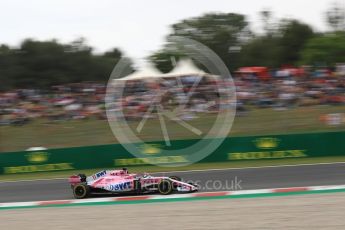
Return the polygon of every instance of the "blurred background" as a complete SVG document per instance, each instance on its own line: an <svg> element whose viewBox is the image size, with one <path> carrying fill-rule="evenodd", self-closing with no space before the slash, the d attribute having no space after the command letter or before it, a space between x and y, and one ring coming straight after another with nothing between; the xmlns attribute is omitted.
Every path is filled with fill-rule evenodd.
<svg viewBox="0 0 345 230"><path fill-rule="evenodd" d="M151 61L160 73L168 73L186 56L168 42L171 36L183 36L199 42L213 50L222 60L230 71L233 78L237 94L237 113L230 136L240 136L345 130L345 10L343 1L324 1L324 6L318 13L324 25L321 29L312 23L313 17L308 18L311 23L307 23L297 17L282 15L263 5L254 13L249 14L201 10L194 15L177 20L165 28L163 40L157 43L161 47L146 52L142 59L132 58L125 45L118 46L114 41L112 47L102 52L102 44L95 48L88 43L88 37L83 35L74 37L70 43L58 36L47 39L36 36L23 38L15 44L13 40L1 40L0 53L0 151L4 152L24 150L33 146L43 146L47 148L54 148L117 143L108 125L104 102L107 81L114 67L123 56L132 60L132 71L140 70L143 62ZM192 75L183 79L180 85L176 85L176 80L155 85L145 80L137 79L126 81L122 107L126 109L125 119L135 127L147 111L156 86L174 89L172 93L165 98L167 105L176 103L183 92L189 92L195 81ZM201 130L207 130L217 113L221 112L223 107L213 86L230 87L220 78L204 77L191 101L180 115L182 119ZM146 140L162 140L162 134L158 124L157 116L153 115L146 125L146 131L137 135ZM188 131L177 127L173 121L168 121L169 135L174 139L183 139L196 138ZM120 38L124 28L108 28L116 32ZM145 46L147 41L138 39L134 46ZM304 12L311 9L295 7L291 8ZM70 23L69 18L60 17L64 24ZM148 32L155 41L154 28ZM199 63L195 63L196 67L207 72ZM43 11L42 20L47 16ZM79 34L78 29L71 34ZM83 13L75 11L76 16ZM160 19L152 16L155 21ZM45 26L49 31L50 25ZM253 14L257 20L253 21ZM92 37L93 44L97 44ZM24 10L18 7L19 12Z"/></svg>

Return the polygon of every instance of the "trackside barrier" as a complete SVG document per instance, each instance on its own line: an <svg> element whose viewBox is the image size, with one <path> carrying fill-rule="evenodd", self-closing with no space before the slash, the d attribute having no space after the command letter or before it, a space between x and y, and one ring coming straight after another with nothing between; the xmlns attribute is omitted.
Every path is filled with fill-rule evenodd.
<svg viewBox="0 0 345 230"><path fill-rule="evenodd" d="M172 154L168 154L163 150L181 149L193 145L200 140L176 140L171 142L171 147L168 149L162 141L138 144L140 151L138 158L133 156L120 144L79 147L55 149L51 149L39 151L4 152L0 154L0 174L10 174L53 171L59 171L77 169L108 168L129 166L148 165L155 163L166 164L189 162L189 152L180 152ZM228 137L224 141L212 154L199 162L219 162L270 159L297 158L331 156L345 156L345 131L338 132L276 135L241 137Z"/></svg>

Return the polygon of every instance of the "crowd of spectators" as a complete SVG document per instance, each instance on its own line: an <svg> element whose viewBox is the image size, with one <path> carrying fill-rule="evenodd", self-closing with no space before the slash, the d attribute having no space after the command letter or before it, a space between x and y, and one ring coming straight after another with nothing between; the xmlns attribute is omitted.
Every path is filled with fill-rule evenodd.
<svg viewBox="0 0 345 230"><path fill-rule="evenodd" d="M11 124L16 125L22 125L27 123L34 119L43 118L50 122L74 119L86 119L91 117L95 117L99 119L105 119L104 106L105 85L97 83L79 83L75 84L71 84L54 86L49 90L33 89L18 89L6 92L0 93L0 124L5 125Z"/></svg>
<svg viewBox="0 0 345 230"><path fill-rule="evenodd" d="M264 76L260 80L260 73L237 73L236 80L237 97L239 102L247 105L249 104L254 105L260 108L269 107L273 107L277 109L285 109L296 106L321 105L325 104L332 105L345 105L345 65L339 65L337 69L322 68L311 70L310 67L300 68L286 68L274 71L269 74L269 78Z"/></svg>
<svg viewBox="0 0 345 230"><path fill-rule="evenodd" d="M194 118L196 113L209 112L209 113L216 112L223 108L232 101L229 94L226 89L231 87L228 83L217 76L210 75L204 74L206 75L191 75L187 76L163 78L158 80L148 81L131 81L126 83L122 97L117 97L116 104L113 109L119 109L124 117L127 119L134 119L141 118L145 116L152 116L154 117L157 111L175 111L174 115L188 119Z"/></svg>
<svg viewBox="0 0 345 230"><path fill-rule="evenodd" d="M315 69L307 68L286 68L267 73L264 77L254 71L236 72L233 76L237 98L237 109L239 114L248 112L252 108L270 108L283 110L299 106L322 105L345 105L345 65L339 65L336 69L322 68ZM18 89L0 93L0 125L22 125L38 118L42 118L49 122L63 121L73 119L106 119L104 100L106 88L106 84L86 82L54 86L49 89ZM217 112L232 106L233 98L229 97L220 97L221 92L232 86L220 78L210 76L201 78L193 76L165 79L159 82L155 81L126 81L122 97L118 98L113 109L120 108L126 118L131 119L141 118L151 109L154 103L165 109L180 109L180 115L187 119L192 119L198 112ZM197 87L195 82L200 80Z"/></svg>

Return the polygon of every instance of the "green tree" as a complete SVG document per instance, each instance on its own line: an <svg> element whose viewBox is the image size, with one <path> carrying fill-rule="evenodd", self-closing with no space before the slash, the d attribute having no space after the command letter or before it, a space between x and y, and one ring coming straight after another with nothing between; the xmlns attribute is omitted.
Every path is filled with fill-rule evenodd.
<svg viewBox="0 0 345 230"><path fill-rule="evenodd" d="M112 70L116 64L122 57L122 52L116 48L98 56L92 53L92 47L88 46L82 37L68 44L64 44L60 43L56 40L44 41L37 41L30 39L23 41L19 48L15 49L5 45L0 45L0 77L1 83L0 90L22 87L34 87L45 88L52 85L77 82L86 81L95 81L106 82L108 79Z"/></svg>
<svg viewBox="0 0 345 230"><path fill-rule="evenodd" d="M314 32L310 26L296 20L281 20L275 28L271 26L265 30L266 32L264 35L255 37L246 44L242 46L241 57L240 62L241 66L250 66L257 65L271 67L279 67L283 64L296 64L300 59L300 53L307 41L314 36Z"/></svg>
<svg viewBox="0 0 345 230"><path fill-rule="evenodd" d="M282 64L296 64L300 59L300 53L307 41L313 37L314 33L312 29L309 25L303 23L296 20L288 20L283 22L280 28L281 37L279 42L280 50L281 54L279 60Z"/></svg>
<svg viewBox="0 0 345 230"><path fill-rule="evenodd" d="M323 65L327 65L331 66L339 62L345 62L345 32L338 32L332 33L322 34L314 38L310 39L307 43L305 47L302 51L302 57L301 64Z"/></svg>
<svg viewBox="0 0 345 230"><path fill-rule="evenodd" d="M236 61L237 57L237 53L232 51L239 49L237 49L251 34L245 16L240 14L229 13L225 14L208 14L198 17L187 19L172 25L171 27L173 31L168 37L168 41L170 36L180 36L195 40L208 47L216 53L230 69L234 69L239 65ZM171 54L177 55L179 57L187 54L180 53L176 50L174 50L167 44L162 50L158 51L149 58L162 70L166 70L171 68L170 59Z"/></svg>
<svg viewBox="0 0 345 230"><path fill-rule="evenodd" d="M173 46L167 45L170 43L167 43L163 49L156 52L152 55L149 58L150 61L156 65L156 66L161 72L166 73L172 70L174 67L175 62L176 62L187 55L186 54L181 52L172 45Z"/></svg>
<svg viewBox="0 0 345 230"><path fill-rule="evenodd" d="M240 59L240 66L264 66L272 68L281 65L280 58L281 52L280 39L276 37L266 36L258 36L243 46L242 49Z"/></svg>

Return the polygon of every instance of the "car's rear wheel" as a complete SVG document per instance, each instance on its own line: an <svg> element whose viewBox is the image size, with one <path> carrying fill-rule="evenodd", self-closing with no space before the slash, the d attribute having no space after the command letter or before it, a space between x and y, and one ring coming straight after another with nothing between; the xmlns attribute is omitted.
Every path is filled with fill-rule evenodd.
<svg viewBox="0 0 345 230"><path fill-rule="evenodd" d="M73 192L74 196L76 199L80 199L87 198L90 194L90 188L87 184L81 183L82 184L78 184L73 187Z"/></svg>
<svg viewBox="0 0 345 230"><path fill-rule="evenodd" d="M158 189L159 193L163 195L167 195L173 192L173 187L171 181L164 179L163 180L162 179L158 185Z"/></svg>

